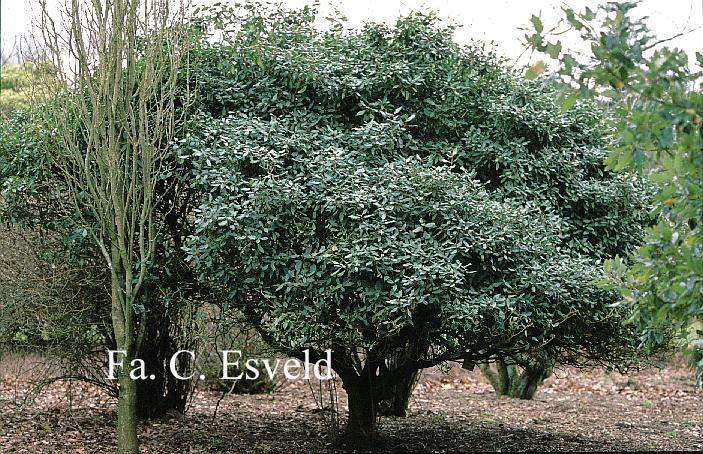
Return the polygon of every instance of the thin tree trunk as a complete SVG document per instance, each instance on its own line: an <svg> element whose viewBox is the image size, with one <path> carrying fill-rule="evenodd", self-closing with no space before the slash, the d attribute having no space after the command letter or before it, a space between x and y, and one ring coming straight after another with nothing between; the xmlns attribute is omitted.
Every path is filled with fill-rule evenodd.
<svg viewBox="0 0 703 454"><path fill-rule="evenodd" d="M137 382L129 377L130 367L124 367L121 371L119 377L119 383L120 385L118 403L118 421L117 425L118 433L118 453L123 454L133 454L139 452L139 447L137 435ZM133 359L128 355L125 359L125 366Z"/></svg>
<svg viewBox="0 0 703 454"><path fill-rule="evenodd" d="M139 453L137 433L137 383L130 376L130 362L135 358L133 341L134 321L132 314L125 314L124 306L131 310L131 305L124 304L124 293L121 285L125 280L127 274L122 266L122 262L118 247L113 243L111 250L112 322L118 349L126 352L119 374L118 419L117 423L118 435L118 453L123 454Z"/></svg>
<svg viewBox="0 0 703 454"><path fill-rule="evenodd" d="M512 387L512 381L515 374L514 366L510 367L504 360L500 359L496 361L496 367L498 374L499 382L500 389L495 391L500 395L510 395Z"/></svg>

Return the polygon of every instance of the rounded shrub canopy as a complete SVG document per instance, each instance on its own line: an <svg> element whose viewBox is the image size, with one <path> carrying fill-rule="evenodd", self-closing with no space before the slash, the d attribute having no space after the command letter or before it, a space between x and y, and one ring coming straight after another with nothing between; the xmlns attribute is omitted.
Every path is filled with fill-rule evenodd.
<svg viewBox="0 0 703 454"><path fill-rule="evenodd" d="M627 254L642 238L649 195L636 175L609 173L603 164L609 138L603 115L592 104L580 102L563 112L546 85L518 78L503 62L475 45L462 47L452 42L453 28L440 26L432 16L414 15L400 19L394 27L370 23L358 31L315 31L310 15L279 12L266 17L253 14L239 19L239 31L220 44L204 46L194 64L202 96L195 131L178 143L177 152L203 191L202 205L196 214L197 233L189 241L189 254L206 279L226 287L233 303L280 349L292 355L305 348L335 351L337 364L354 363L342 352L391 352L413 339L424 339L434 346L428 357L414 361L413 368L459 358L481 361L505 354L545 352L561 364L623 363L637 343L637 334L622 325L627 309L610 306L619 299L615 292L599 285L602 259Z"/></svg>

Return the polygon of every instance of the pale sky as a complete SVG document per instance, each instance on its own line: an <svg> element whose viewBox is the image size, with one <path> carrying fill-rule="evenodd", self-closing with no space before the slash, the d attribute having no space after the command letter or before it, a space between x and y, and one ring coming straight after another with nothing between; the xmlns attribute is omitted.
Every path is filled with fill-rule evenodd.
<svg viewBox="0 0 703 454"><path fill-rule="evenodd" d="M596 5L605 1L569 0L489 0L320 0L321 17L325 17L335 6L348 18L350 27L369 21L393 23L398 16L414 10L434 9L442 18L448 19L463 26L456 34L456 39L461 42L475 39L494 44L498 53L515 61L524 49L521 43L524 32L517 29L527 25L532 14L540 15L545 26L554 25L561 16L559 7L565 3L581 12L587 5L594 9ZM649 25L659 38L672 36L684 30L691 32L667 44L684 49L692 58L695 51L703 51L703 0L645 0L637 10L640 14L650 16ZM39 0L0 0L0 30L3 49L8 50L17 36L28 32L33 9ZM283 0L284 5L295 7L310 3L305 0ZM527 64L528 56L524 56L518 63ZM66 0L48 0L52 3L57 4Z"/></svg>

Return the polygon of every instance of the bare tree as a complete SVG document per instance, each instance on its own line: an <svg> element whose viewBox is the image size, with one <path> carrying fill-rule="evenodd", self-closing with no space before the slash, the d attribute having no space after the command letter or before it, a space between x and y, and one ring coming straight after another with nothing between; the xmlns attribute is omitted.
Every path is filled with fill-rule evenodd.
<svg viewBox="0 0 703 454"><path fill-rule="evenodd" d="M20 58L18 44L18 40L19 39L15 38L12 45L8 47L0 46L0 68L11 64L20 62Z"/></svg>
<svg viewBox="0 0 703 454"><path fill-rule="evenodd" d="M63 29L50 13L45 0L41 0L41 34L44 47L49 53L54 74L44 80L55 97L45 103L48 115L57 126L53 142L47 150L66 183L67 199L101 250L111 275L111 319L118 350L126 352L121 359L124 365L119 372L118 429L118 451L122 453L138 452L136 429L137 387L129 368L142 343L146 326L142 308L147 297L144 284L149 263L154 258L159 227L155 220L155 209L160 202L156 187L164 165L166 150L173 136L178 97L176 84L177 72L187 53L188 31L184 24L185 6L174 12L164 0L72 0L63 6Z"/></svg>

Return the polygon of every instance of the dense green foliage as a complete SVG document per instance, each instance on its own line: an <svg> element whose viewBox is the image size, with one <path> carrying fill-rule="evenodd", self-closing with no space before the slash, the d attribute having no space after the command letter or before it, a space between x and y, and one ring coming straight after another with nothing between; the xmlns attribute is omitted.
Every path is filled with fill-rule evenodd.
<svg viewBox="0 0 703 454"><path fill-rule="evenodd" d="M2 211L2 220L6 222L19 223L32 223L31 207L19 202L21 199L29 197L36 198L39 193L46 192L42 190L44 178L48 170L47 158L40 149L41 136L47 132L40 128L37 112L18 110L7 115L2 121L2 133L0 137L0 179L4 204L0 207Z"/></svg>
<svg viewBox="0 0 703 454"><path fill-rule="evenodd" d="M558 62L558 78L567 84L565 102L577 95L605 100L611 111L617 139L608 160L609 167L619 170L629 167L643 168L660 187L653 212L659 222L649 230L645 245L638 250L636 261L623 285L627 299L638 310L635 319L643 331L642 338L649 346L664 342L672 325L690 335L693 347L703 348L703 334L700 323L703 312L703 236L701 229L703 213L703 95L700 90L702 54L696 53L699 70L695 71L684 51L661 46L669 39L658 40L648 29L645 20L634 17L637 2L609 3L595 11L588 9L581 14L565 7L565 24L591 45L592 54L588 61L577 61L568 53L561 53L561 42L551 43L538 18L533 18L535 33L528 37L530 44L536 49L547 53ZM616 262L609 265L615 275L621 267ZM703 377L703 362L698 358L699 378Z"/></svg>
<svg viewBox="0 0 703 454"><path fill-rule="evenodd" d="M627 363L637 337L621 325L628 308L611 306L618 294L593 283L602 276L600 260L630 253L642 238L649 195L637 175L607 171L603 163L610 138L595 104L581 101L565 112L552 100L553 93L541 83L519 79L500 61L477 46L461 47L452 42L452 28L442 28L432 16L415 15L399 20L395 27L373 24L346 33L340 24L324 34L312 28L312 11L259 13L248 9L232 20L236 25L223 43L205 46L197 74L203 82L204 112L192 134L180 141L177 151L206 195L196 215L196 230L188 248L204 279L226 287L231 300L277 349L297 357L307 347L318 357L326 347L332 349L334 366L350 396L350 432L368 437L373 413L367 394L383 399L389 386L416 369L450 359L464 358L467 364L512 355L517 358L544 355L561 364ZM390 366L386 359L421 340L431 344L423 357L410 355Z"/></svg>

